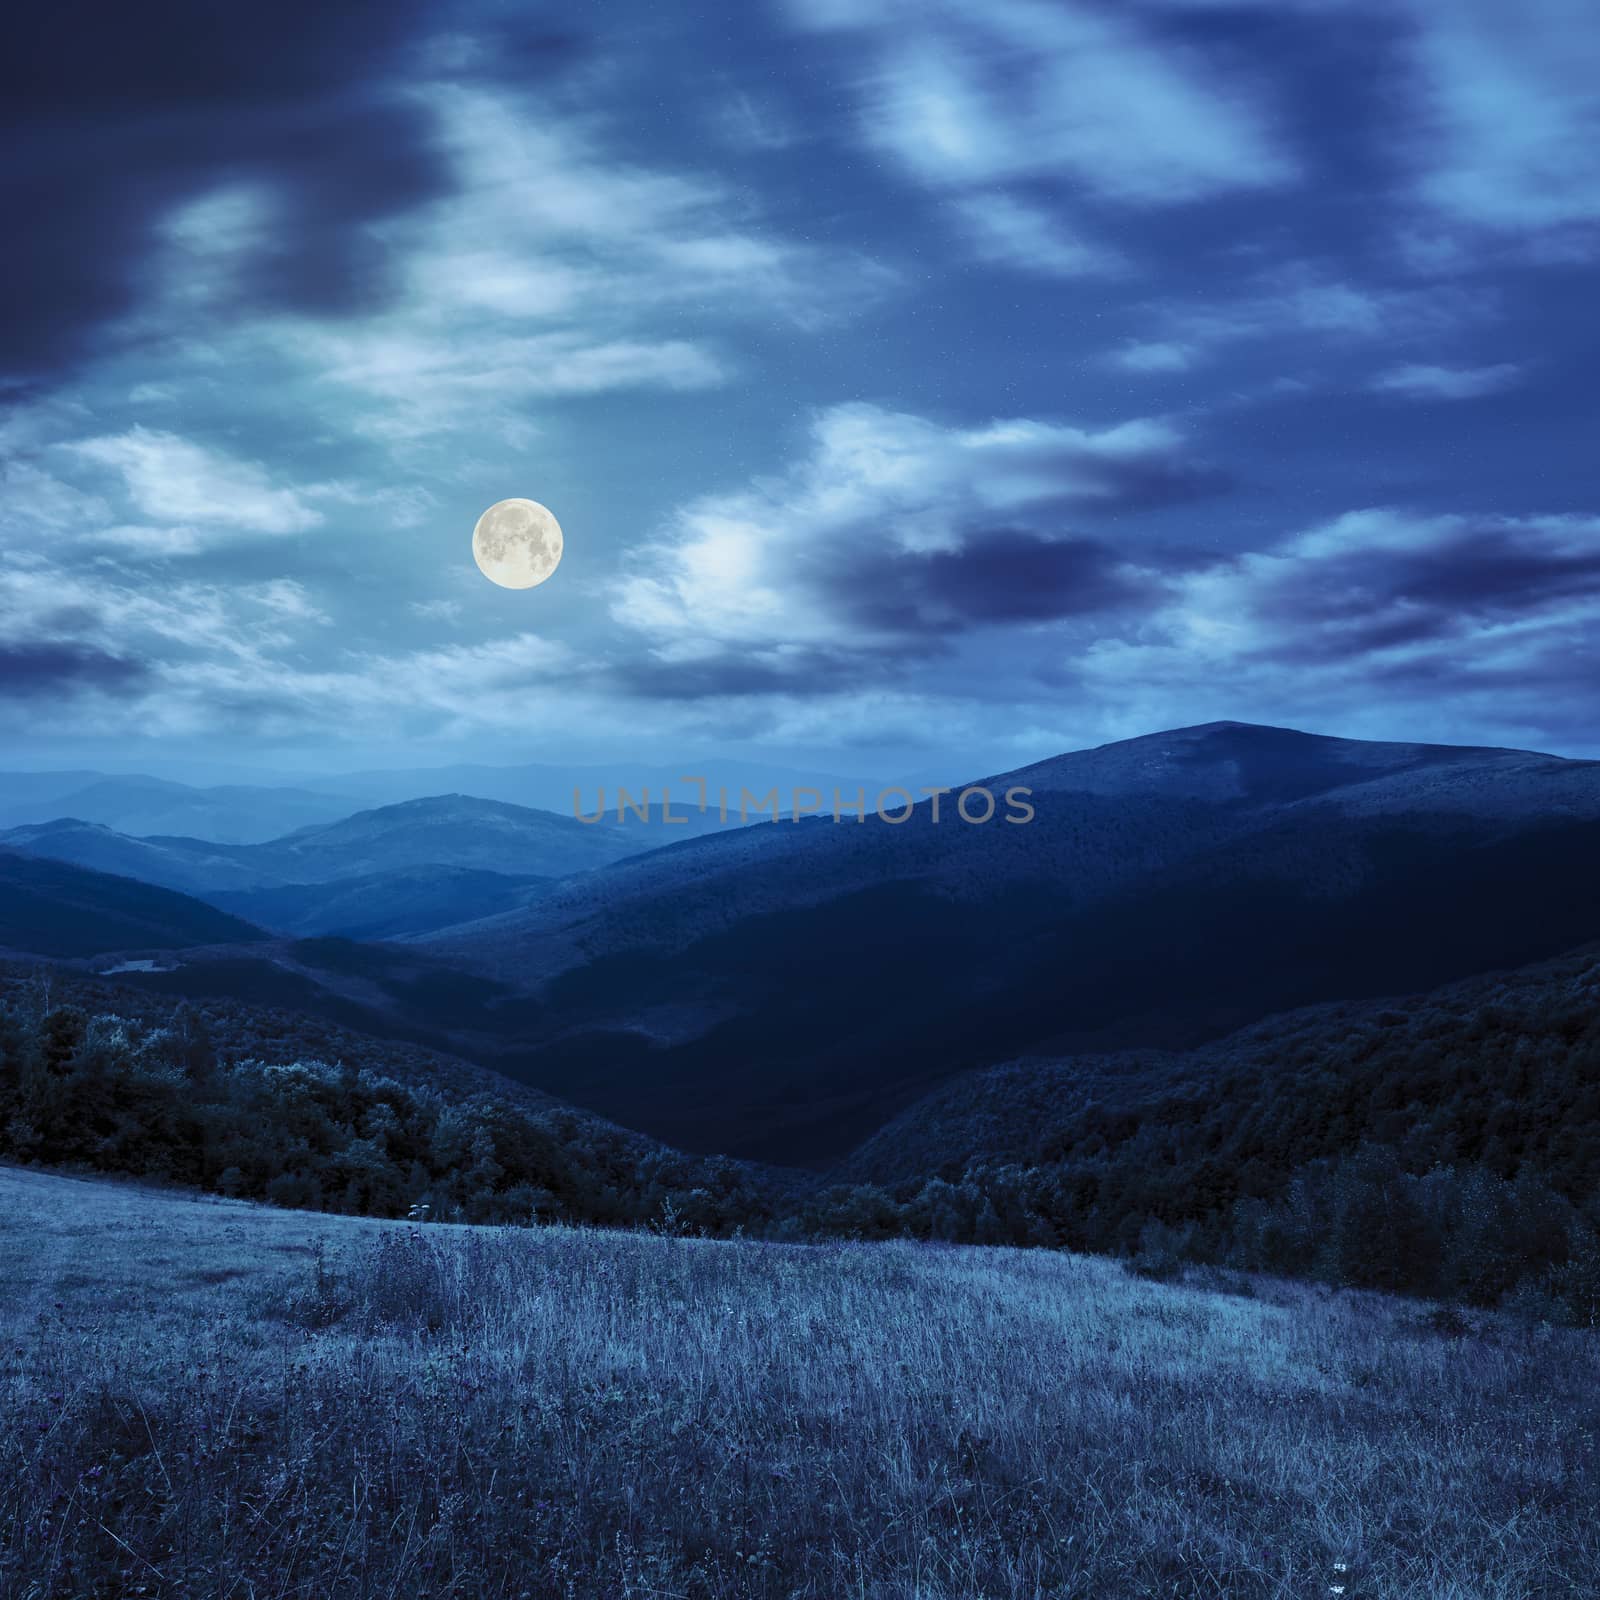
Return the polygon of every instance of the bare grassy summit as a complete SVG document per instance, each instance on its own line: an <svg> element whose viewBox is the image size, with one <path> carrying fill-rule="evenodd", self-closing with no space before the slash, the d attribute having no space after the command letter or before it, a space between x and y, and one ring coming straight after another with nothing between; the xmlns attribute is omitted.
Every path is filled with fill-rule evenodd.
<svg viewBox="0 0 1600 1600"><path fill-rule="evenodd" d="M558 1229L508 1231L337 1219L0 1168L0 1593L10 1596L434 1597L973 1597L1321 1597L1338 1580L1351 1600L1519 1600L1590 1593L1600 1565L1600 1348L1593 1335L1434 1312L1420 1304L1241 1277L1148 1283L1110 1262L1061 1254L907 1244L790 1246Z"/></svg>

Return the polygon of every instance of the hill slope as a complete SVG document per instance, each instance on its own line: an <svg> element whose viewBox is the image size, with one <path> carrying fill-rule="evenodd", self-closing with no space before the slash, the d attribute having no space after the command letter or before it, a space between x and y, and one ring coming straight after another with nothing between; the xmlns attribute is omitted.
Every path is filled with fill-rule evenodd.
<svg viewBox="0 0 1600 1600"><path fill-rule="evenodd" d="M338 879L326 884L296 884L250 890L214 892L210 902L273 930L300 935L336 935L357 940L384 940L443 928L467 918L522 908L550 888L555 879L532 876L513 876L465 867L420 866Z"/></svg>
<svg viewBox="0 0 1600 1600"><path fill-rule="evenodd" d="M83 956L128 949L175 949L189 946L250 944L268 936L250 923L186 896L134 880L0 849L0 947L49 956Z"/></svg>
<svg viewBox="0 0 1600 1600"><path fill-rule="evenodd" d="M1421 1171L1441 1163L1485 1161L1499 1177L1535 1170L1577 1200L1600 1191L1600 946L1549 962L1463 981L1433 991L1364 1002L1340 1002L1282 1013L1189 1052L1140 1051L1015 1061L953 1078L884 1125L836 1169L848 1181L894 1183L934 1174L957 1175L976 1163L1038 1164L1084 1158L1081 1147L1096 1139L1101 1153L1120 1139L1140 1140L1139 1161L1170 1171L1173 1151L1149 1159L1153 1141L1189 1142L1236 1173L1271 1150L1281 1168L1348 1151L1367 1140L1404 1145ZM1338 1100L1338 1111L1318 1115L1316 1102L1329 1094Z"/></svg>
<svg viewBox="0 0 1600 1600"><path fill-rule="evenodd" d="M1491 1320L1442 1339L1405 1303L1255 1281L1248 1297L1128 1278L1116 1264L1039 1252L891 1245L796 1248L551 1229L488 1232L323 1217L0 1169L0 1399L13 1422L0 1439L0 1581L10 1593L135 1593L155 1566L175 1593L340 1593L847 1595L1225 1594L1243 1600L1326 1593L1337 1560L1349 1599L1430 1600L1457 1594L1585 1593L1600 1562L1595 1519L1600 1351L1581 1333L1516 1338Z"/></svg>
<svg viewBox="0 0 1600 1600"><path fill-rule="evenodd" d="M572 817L503 802L453 794L404 802L354 814L335 823L302 829L261 848L259 854L288 882L324 882L426 865L451 866L506 874L557 877L608 864L647 847L651 840L612 821L587 825Z"/></svg>

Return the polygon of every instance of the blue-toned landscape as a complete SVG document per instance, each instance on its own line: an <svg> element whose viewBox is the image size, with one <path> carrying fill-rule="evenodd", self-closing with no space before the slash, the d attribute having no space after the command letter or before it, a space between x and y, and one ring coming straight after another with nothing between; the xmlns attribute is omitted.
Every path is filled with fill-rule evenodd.
<svg viewBox="0 0 1600 1600"><path fill-rule="evenodd" d="M1571 0L792 0L579 9L460 0L82 3L19 15L0 57L0 199L8 219L0 362L0 1600L1557 1600L1600 1585L1600 514L1592 468L1600 213L1600 22Z"/></svg>

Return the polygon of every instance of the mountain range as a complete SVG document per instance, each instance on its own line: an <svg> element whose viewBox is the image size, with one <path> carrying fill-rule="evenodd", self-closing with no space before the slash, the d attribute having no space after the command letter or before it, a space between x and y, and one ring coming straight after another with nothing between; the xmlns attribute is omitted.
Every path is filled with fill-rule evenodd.
<svg viewBox="0 0 1600 1600"><path fill-rule="evenodd" d="M951 794L922 801L903 822L844 815L754 824L637 852L660 835L456 795L379 808L252 846L126 836L78 822L9 831L0 844L199 893L239 920L235 932L196 932L194 957L137 981L165 991L252 995L441 1047L684 1148L824 1167L957 1075L1005 1061L1191 1049L1288 1009L1414 991L1552 956L1600 936L1600 764L1513 750L1351 741L1235 723L1211 723L1073 753L977 781L1002 801L990 822L962 821ZM1032 819L1007 822L1006 790L1028 789ZM81 881L60 916L87 915Z"/></svg>
<svg viewBox="0 0 1600 1600"><path fill-rule="evenodd" d="M304 826L334 821L360 808L360 801L332 792L313 792L307 788L235 784L202 788L146 775L114 775L82 772L0 774L0 829L73 818L134 836L173 835L220 843L244 844L264 842Z"/></svg>
<svg viewBox="0 0 1600 1600"><path fill-rule="evenodd" d="M411 898L419 867L462 869L515 881L495 886L480 878L489 903L533 879L555 878L601 866L647 847L654 837L641 827L630 828L612 820L585 824L569 816L462 795L446 795L404 802L305 827L263 844L235 845L178 836L132 837L103 825L68 817L0 832L0 846L140 879L201 896L395 875L395 894Z"/></svg>
<svg viewBox="0 0 1600 1600"><path fill-rule="evenodd" d="M637 803L649 791L652 812L647 822L630 813L628 824L637 833L658 826L662 798L670 791L675 818L673 838L725 826L715 809L701 812L691 804L699 791L684 776L703 775L713 797L720 786L736 797L743 786L760 795L775 787L786 795L797 787L877 791L877 781L708 756L671 766L637 763L597 766L455 764L450 766L366 770L341 774L303 773L269 783L234 782L201 787L147 774L110 774L89 770L0 773L0 830L70 818L136 837L167 836L221 844L266 844L301 828L337 821L353 813L441 795L459 794L572 817L578 808L592 816L601 803L614 820L623 789Z"/></svg>
<svg viewBox="0 0 1600 1600"><path fill-rule="evenodd" d="M1558 953L1600 933L1600 764L1518 751L1350 741L1222 722L1075 753L982 781L992 791L1031 788L1034 820L968 825L924 801L909 820L776 823L671 846L562 885L517 911L423 937L430 952L509 985L525 998L501 1069L694 1148L719 1148L775 1160L816 1162L842 1153L901 1107L954 1073L1020 1054L1198 1044L1280 1009L1424 987Z"/></svg>

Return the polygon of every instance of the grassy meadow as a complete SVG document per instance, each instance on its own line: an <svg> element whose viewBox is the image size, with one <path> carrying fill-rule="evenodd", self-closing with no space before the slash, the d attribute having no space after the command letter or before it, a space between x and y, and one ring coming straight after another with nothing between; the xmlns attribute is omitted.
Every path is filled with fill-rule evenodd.
<svg viewBox="0 0 1600 1600"><path fill-rule="evenodd" d="M1593 1335L1266 1279L1141 1280L1104 1258L906 1243L794 1246L565 1229L503 1230L382 1222L279 1210L0 1168L0 1594L9 1597L620 1597L929 1600L1152 1596L1303 1600L1344 1587L1344 1600L1518 1600L1595 1594L1600 1570L1600 1347Z"/></svg>

